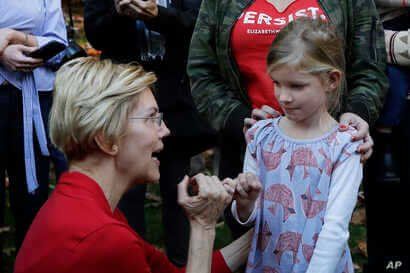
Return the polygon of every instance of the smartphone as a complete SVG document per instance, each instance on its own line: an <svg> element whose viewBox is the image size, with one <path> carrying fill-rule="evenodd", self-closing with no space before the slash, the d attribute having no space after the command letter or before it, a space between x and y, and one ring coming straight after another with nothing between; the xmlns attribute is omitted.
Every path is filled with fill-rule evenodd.
<svg viewBox="0 0 410 273"><path fill-rule="evenodd" d="M52 41L32 52L27 54L27 56L32 57L30 58L42 59L45 61L53 57L65 49L66 47L65 45L59 42L53 41Z"/></svg>

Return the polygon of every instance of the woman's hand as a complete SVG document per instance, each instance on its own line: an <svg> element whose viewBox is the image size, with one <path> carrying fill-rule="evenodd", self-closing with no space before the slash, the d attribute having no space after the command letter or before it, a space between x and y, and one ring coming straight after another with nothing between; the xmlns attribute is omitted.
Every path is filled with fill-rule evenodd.
<svg viewBox="0 0 410 273"><path fill-rule="evenodd" d="M158 6L156 2L156 0L132 0L131 7L138 16L138 18L145 20L146 19L150 19L154 18L158 16Z"/></svg>
<svg viewBox="0 0 410 273"><path fill-rule="evenodd" d="M178 184L178 203L184 208L191 223L191 224L197 224L206 229L214 229L217 221L225 208L232 200L232 195L228 193L221 181L215 176L206 176L202 174L198 174L190 180L186 175L182 182ZM188 196L188 189L189 183L196 183L198 190L198 194L194 196Z"/></svg>
<svg viewBox="0 0 410 273"><path fill-rule="evenodd" d="M29 47L18 44L10 45L6 47L3 53L0 58L0 62L8 69L12 71L18 71L27 72L31 71L35 68L40 66L43 64L43 60L39 59L35 59L24 55L33 51L37 49L36 47Z"/></svg>
<svg viewBox="0 0 410 273"><path fill-rule="evenodd" d="M278 117L281 114L269 106L268 105L264 105L260 108L256 108L252 110L251 117L249 118L245 118L244 121L244 127L243 129L244 133L258 121L261 120Z"/></svg>
<svg viewBox="0 0 410 273"><path fill-rule="evenodd" d="M6 47L11 43L13 30L11 29L5 28L1 28L0 31L0 56L2 55Z"/></svg>
<svg viewBox="0 0 410 273"><path fill-rule="evenodd" d="M343 113L340 118L340 123L339 130L344 131L348 129L348 125L354 127L358 132L352 137L352 141L362 140L365 142L359 146L357 152L361 153L361 162L363 163L369 159L373 151L373 147L374 143L369 133L369 126L367 122L357 115L353 113Z"/></svg>
<svg viewBox="0 0 410 273"><path fill-rule="evenodd" d="M127 10L127 9L131 2L131 0L114 0L115 6L115 8L118 14L126 16L131 16ZM133 19L135 19L134 17Z"/></svg>
<svg viewBox="0 0 410 273"><path fill-rule="evenodd" d="M158 8L157 4L155 0L115 0L115 7L118 13L125 16L129 17L133 19L140 19L144 20L153 18L158 15Z"/></svg>
<svg viewBox="0 0 410 273"><path fill-rule="evenodd" d="M255 206L256 201L258 198L262 189L262 185L257 176L251 173L241 173L237 178L236 189L234 197L237 203L237 207L239 218L243 221L249 218Z"/></svg>

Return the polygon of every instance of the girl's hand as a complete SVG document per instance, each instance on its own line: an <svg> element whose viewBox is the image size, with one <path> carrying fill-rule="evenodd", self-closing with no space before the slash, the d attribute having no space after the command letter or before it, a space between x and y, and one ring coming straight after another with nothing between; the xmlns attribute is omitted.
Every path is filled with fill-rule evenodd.
<svg viewBox="0 0 410 273"><path fill-rule="evenodd" d="M256 201L258 198L262 189L262 185L258 178L254 174L250 173L242 173L237 177L237 181L235 195L234 197L237 203L237 208L239 217L242 221L248 219L254 208Z"/></svg>
<svg viewBox="0 0 410 273"><path fill-rule="evenodd" d="M367 122L357 115L353 113L343 113L340 118L340 122L339 131L346 131L349 125L350 126L354 127L358 132L352 137L352 141L362 140L365 142L359 146L357 152L361 153L361 162L363 163L369 159L373 152L373 147L374 143L369 133L369 126Z"/></svg>
<svg viewBox="0 0 410 273"><path fill-rule="evenodd" d="M245 118L244 121L244 127L243 129L244 133L258 121L261 120L278 117L281 114L269 106L265 105L264 104L261 108L257 108L252 110L251 117L249 118Z"/></svg>
<svg viewBox="0 0 410 273"><path fill-rule="evenodd" d="M229 204L232 200L236 189L237 184L237 180L235 179L227 178L222 181L222 184L226 191L229 195L231 200L230 199Z"/></svg>
<svg viewBox="0 0 410 273"><path fill-rule="evenodd" d="M39 59L36 59L26 56L25 53L29 53L37 49L36 47L29 47L18 44L10 45L5 48L3 54L0 58L0 60L6 68L12 71L18 71L27 72L31 71L35 68L40 66L43 64L43 60Z"/></svg>
<svg viewBox="0 0 410 273"><path fill-rule="evenodd" d="M214 229L217 221L225 208L231 201L232 199L231 195L226 191L220 180L216 177L206 176L202 174L198 174L190 180L186 175L182 182L178 184L178 203L184 208L191 223L192 224L198 225L205 229ZM189 183L196 183L198 190L197 196L189 196L188 191L188 187Z"/></svg>

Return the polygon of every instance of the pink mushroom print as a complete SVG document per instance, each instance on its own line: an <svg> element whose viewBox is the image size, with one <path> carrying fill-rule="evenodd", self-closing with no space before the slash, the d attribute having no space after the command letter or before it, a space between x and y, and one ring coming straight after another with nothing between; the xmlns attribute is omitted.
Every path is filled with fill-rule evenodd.
<svg viewBox="0 0 410 273"><path fill-rule="evenodd" d="M319 151L320 154L324 157L325 161L325 165L324 169L325 173L329 176L331 176L333 166L332 165L332 161L329 155L325 152L323 148L320 148Z"/></svg>
<svg viewBox="0 0 410 273"><path fill-rule="evenodd" d="M303 179L307 178L309 174L308 172L308 168L311 167L318 168L320 172L321 170L318 165L317 161L311 149L305 147L301 147L303 148L296 149L292 154L290 162L287 168L285 168L289 171L290 179L292 180L294 172L296 167L299 166L303 167L304 172Z"/></svg>
<svg viewBox="0 0 410 273"><path fill-rule="evenodd" d="M285 251L289 251L293 252L293 263L299 263L299 261L297 258L297 254L300 242L301 242L301 237L302 237L300 233L292 232L286 232L281 234L280 234L276 247L276 248L273 253L276 255L276 259L278 264L280 264L281 258L283 254Z"/></svg>
<svg viewBox="0 0 410 273"><path fill-rule="evenodd" d="M283 148L285 147L283 146L276 152L271 152L263 150L262 153L262 157L264 164L264 165L268 171L271 171L276 169L279 165L282 155L287 151Z"/></svg>
<svg viewBox="0 0 410 273"><path fill-rule="evenodd" d="M294 208L294 201L292 191L286 186L282 184L274 184L269 187L265 193L264 198L266 200L278 203L282 205L284 212L284 217L283 222L284 222L289 218L291 214L295 214L296 212Z"/></svg>
<svg viewBox="0 0 410 273"><path fill-rule="evenodd" d="M306 191L305 193L301 195L302 201L303 210L307 218L313 218L320 212L325 208L327 202L325 201L317 200L313 200L312 196L310 192L310 186L308 186Z"/></svg>

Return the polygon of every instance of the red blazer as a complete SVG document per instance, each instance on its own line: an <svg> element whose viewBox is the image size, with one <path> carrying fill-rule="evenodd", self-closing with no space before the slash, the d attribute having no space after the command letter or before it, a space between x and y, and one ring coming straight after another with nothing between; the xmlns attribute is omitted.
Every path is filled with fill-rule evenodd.
<svg viewBox="0 0 410 273"><path fill-rule="evenodd" d="M15 268L15 273L66 273L70 272L81 273L140 273L144 272L162 273L185 272L185 268L178 268L169 262L166 256L144 240L129 227L123 215L117 208L113 213L99 185L92 179L78 172L70 172L63 175L53 193L34 219L16 259ZM221 254L218 250L213 256L212 273L231 273Z"/></svg>

